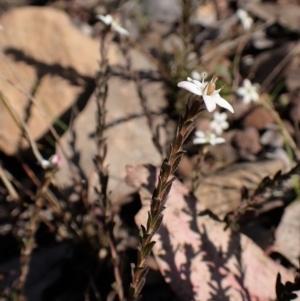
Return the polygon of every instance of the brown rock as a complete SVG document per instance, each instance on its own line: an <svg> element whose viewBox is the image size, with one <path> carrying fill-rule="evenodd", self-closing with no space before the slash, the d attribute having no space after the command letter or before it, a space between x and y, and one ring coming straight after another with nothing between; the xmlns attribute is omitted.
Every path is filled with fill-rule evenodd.
<svg viewBox="0 0 300 301"><path fill-rule="evenodd" d="M0 49L6 55L0 59L1 76L0 89L13 107L21 120L26 120L33 139L39 139L48 129L48 125L58 118L77 101L85 102L93 91L94 81L94 75L97 69L97 62L99 58L99 42L84 35L73 25L66 13L49 7L45 8L37 7L24 7L12 10L1 17L0 22L4 29L0 36ZM0 150L9 155L13 155L18 150L20 141L21 148L28 148L27 141L20 139L21 131L18 125L10 115L0 100ZM31 105L27 96L21 92L2 78L6 79L27 92L35 90L35 104ZM112 63L120 62L115 45L108 53ZM29 108L28 119L26 112Z"/></svg>
<svg viewBox="0 0 300 301"><path fill-rule="evenodd" d="M142 163L150 163L156 165L160 164L162 160L161 156L155 147L152 141L152 135L148 125L134 81L125 78L120 76L113 76L109 79L108 86L107 113L107 128L105 135L108 147L106 162L109 168L109 191L112 191L111 197L115 203L120 203L127 199L126 196L135 190L126 185L124 181L126 173L125 167L129 164ZM86 178L91 179L94 169L93 159L96 154L96 143L93 137L96 127L96 116L97 108L94 95L88 102L84 110L75 119L73 128L67 131L62 138L62 143L68 151L70 157L75 156L74 150L69 146L72 141L75 143L75 151L79 157L79 166ZM166 104L162 83L156 80L152 81L150 79L145 82L142 90L147 100L147 105L150 111L154 113L152 117L153 124L163 123L163 115L159 115ZM133 68L141 73L145 73L154 71L153 66L145 56L138 52L133 51L129 54L134 58L133 63ZM72 187L74 184L68 167L65 160L60 169L56 175L58 183L63 187ZM75 132L76 138L74 142L72 132Z"/></svg>
<svg viewBox="0 0 300 301"><path fill-rule="evenodd" d="M239 155L241 159L251 160L255 160L255 156L261 149L259 132L253 127L249 127L244 130L240 131L237 131L235 136L233 140L233 144L235 145L238 150Z"/></svg>
<svg viewBox="0 0 300 301"><path fill-rule="evenodd" d="M264 177L273 175L280 170L284 170L284 163L280 160L268 160L257 162L236 163L205 178L201 183L195 192L195 196L200 199L202 204L222 219L229 212L236 209L240 203L241 199L241 191L242 187L249 188L250 194L253 192Z"/></svg>
<svg viewBox="0 0 300 301"><path fill-rule="evenodd" d="M247 114L244 119L243 124L246 127L252 127L260 131L261 130L265 129L267 125L268 125L275 122L273 118L267 110L261 107L256 107Z"/></svg>

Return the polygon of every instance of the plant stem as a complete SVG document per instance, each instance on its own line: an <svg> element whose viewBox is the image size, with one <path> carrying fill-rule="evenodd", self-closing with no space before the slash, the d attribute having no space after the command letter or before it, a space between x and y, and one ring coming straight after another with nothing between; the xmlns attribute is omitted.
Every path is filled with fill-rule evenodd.
<svg viewBox="0 0 300 301"><path fill-rule="evenodd" d="M194 128L194 121L198 115L203 109L203 99L192 95L188 101L184 114L179 119L175 137L170 148L169 154L162 164L159 172L157 185L153 193L149 211L148 213L147 226L141 226L139 241L137 264L132 269L132 281L129 293L129 300L131 301L140 299L140 294L145 282L146 275L148 271L147 263L147 259L155 243L155 242L152 238L159 229L162 222L165 205L167 198L172 186L172 182L176 179L174 174L180 163L184 152L182 148L184 142Z"/></svg>

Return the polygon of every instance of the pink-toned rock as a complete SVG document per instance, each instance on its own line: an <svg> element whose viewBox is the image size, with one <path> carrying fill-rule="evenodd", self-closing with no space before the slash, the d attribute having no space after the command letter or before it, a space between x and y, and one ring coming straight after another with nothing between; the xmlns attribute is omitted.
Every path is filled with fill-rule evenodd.
<svg viewBox="0 0 300 301"><path fill-rule="evenodd" d="M243 125L246 127L252 127L260 131L261 130L265 129L267 125L274 123L274 119L273 118L267 110L261 107L256 107L248 113L245 117L243 121Z"/></svg>
<svg viewBox="0 0 300 301"><path fill-rule="evenodd" d="M157 233L153 238L156 243L153 248L153 253L166 282L168 282L179 298L185 301L196 300L206 301L211 300L243 301L247 295L248 300L267 301L275 298L275 284L277 273L280 272L285 281L294 279L292 273L270 259L255 243L245 236L229 229L224 230L225 224L215 220L209 216L198 214L206 209L201 202L197 200L183 184L175 180L166 202L162 224ZM140 189L140 193L142 201L142 208L136 216L136 222L138 226L146 224L149 199L153 191L158 169L145 167L143 172L142 167L128 166L128 183ZM145 175L148 171L149 175L145 181ZM129 179L135 179L132 183ZM140 182L138 179L141 174Z"/></svg>
<svg viewBox="0 0 300 301"><path fill-rule="evenodd" d="M29 116L27 124L33 138L38 140L48 129L48 124L57 119L75 103L79 100L84 103L93 91L94 76L97 69L99 58L99 42L86 36L75 27L68 16L63 12L49 7L45 8L39 7L24 7L9 11L1 17L0 22L4 29L0 34L0 49L4 54L0 59L1 76L0 81L0 89L4 95L15 109L20 119L26 119L26 110L31 106ZM0 100L0 150L7 154L12 155L17 152L21 133L19 126L10 115L2 102ZM35 96L36 104L30 105L29 98L3 79L8 80L28 93L35 90ZM110 60L114 63L119 62L118 51L114 45L109 52ZM25 139L21 139L21 148L27 148L28 144ZM81 98L85 93L85 99Z"/></svg>
<svg viewBox="0 0 300 301"><path fill-rule="evenodd" d="M246 129L239 131L237 131L234 138L233 137L233 142L238 151L238 153L241 159L251 160L255 160L255 155L261 150L260 137L258 132L255 128L251 127L247 127Z"/></svg>
<svg viewBox="0 0 300 301"><path fill-rule="evenodd" d="M118 203L127 201L127 195L134 191L124 183L124 179L126 174L125 167L128 164L143 163L149 163L157 165L161 163L162 159L152 140L152 134L137 91L137 87L134 81L121 76L112 76L108 82L108 96L106 104L107 114L107 128L104 133L108 148L105 164L107 164L109 173L109 185L110 196L114 203ZM67 150L70 158L77 154L79 158L77 163L86 178L90 180L95 168L93 160L96 154L96 143L93 135L97 126L96 116L97 108L95 97L92 96L84 109L75 119L72 127L62 137L61 142ZM154 112L156 114L150 114L154 125L162 124L164 117L163 111L166 104L162 83L155 80L148 79L143 85L142 90L145 97L150 112ZM133 69L142 73L156 72L150 61L138 51L130 51L130 55L134 58L132 66ZM72 187L74 184L67 162L63 161L61 168L56 175L58 183L63 187ZM70 148L70 142L73 141L73 133L76 133L75 149ZM163 140L163 131L161 131L161 140ZM89 191L93 192L93 188Z"/></svg>

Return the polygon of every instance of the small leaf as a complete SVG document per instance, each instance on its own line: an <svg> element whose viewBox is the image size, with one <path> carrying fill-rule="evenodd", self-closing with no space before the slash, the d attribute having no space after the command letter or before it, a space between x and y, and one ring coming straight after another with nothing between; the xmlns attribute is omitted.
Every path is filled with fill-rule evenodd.
<svg viewBox="0 0 300 301"><path fill-rule="evenodd" d="M157 198L153 198L151 202L150 208L151 212L151 213L152 220L157 213L159 209L161 201L159 201L161 200Z"/></svg>
<svg viewBox="0 0 300 301"><path fill-rule="evenodd" d="M162 195L161 194L161 198L162 202L161 200L161 205L164 205L166 201L172 187L172 183L169 183L171 184L167 186L164 191Z"/></svg>
<svg viewBox="0 0 300 301"><path fill-rule="evenodd" d="M146 275L148 271L148 268L146 267L141 267L143 268L139 268L136 270L135 277L135 283L137 283L141 281L141 279L143 279Z"/></svg>
<svg viewBox="0 0 300 301"><path fill-rule="evenodd" d="M152 220L152 216L150 211L148 211L147 227L147 233L149 231L151 222Z"/></svg>
<svg viewBox="0 0 300 301"><path fill-rule="evenodd" d="M163 214L160 214L157 218L152 226L152 232L155 233L157 232L161 225L163 218Z"/></svg>
<svg viewBox="0 0 300 301"><path fill-rule="evenodd" d="M181 133L178 133L175 138L172 144L173 149L172 152L173 153L175 154L176 153L180 150L183 143L183 137Z"/></svg>
<svg viewBox="0 0 300 301"><path fill-rule="evenodd" d="M136 288L135 289L135 296L134 294L135 300L139 297L141 291L144 286L146 281L145 277L141 279L140 280L138 283Z"/></svg>
<svg viewBox="0 0 300 301"><path fill-rule="evenodd" d="M161 184L162 185L167 181L170 175L171 171L171 166L168 162L167 160L164 160L163 164L162 164L160 172ZM157 188L159 189L159 185ZM161 187L160 188L161 190Z"/></svg>
<svg viewBox="0 0 300 301"><path fill-rule="evenodd" d="M172 167L171 174L174 174L176 170L177 170L182 159L183 154L181 154L178 156L177 157L172 164Z"/></svg>
<svg viewBox="0 0 300 301"><path fill-rule="evenodd" d="M147 258L156 242L154 241L152 241L149 243L143 248L142 253L143 258Z"/></svg>
<svg viewBox="0 0 300 301"><path fill-rule="evenodd" d="M142 224L141 227L139 235L141 238L145 238L144 237L147 232L146 229Z"/></svg>

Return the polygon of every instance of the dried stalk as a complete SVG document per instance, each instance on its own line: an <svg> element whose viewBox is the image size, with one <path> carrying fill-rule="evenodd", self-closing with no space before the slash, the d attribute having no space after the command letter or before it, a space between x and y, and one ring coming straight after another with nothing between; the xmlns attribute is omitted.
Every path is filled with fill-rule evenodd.
<svg viewBox="0 0 300 301"><path fill-rule="evenodd" d="M25 282L29 271L30 257L34 248L35 244L35 235L40 223L39 216L40 211L44 205L45 199L44 195L45 191L51 183L51 179L55 171L51 171L47 176L47 173L43 183L39 189L37 193L36 199L35 201L33 213L31 217L29 223L28 221L27 235L23 238L24 248L22 248L21 259L21 275L20 275L17 288L18 292L18 300L22 301L26 300L23 294Z"/></svg>
<svg viewBox="0 0 300 301"><path fill-rule="evenodd" d="M95 164L99 179L100 191L97 191L99 198L99 203L97 204L100 208L102 212L102 216L98 216L106 236L114 268L114 275L116 283L115 288L117 294L120 301L124 300L123 282L120 270L120 259L116 248L116 244L114 234L114 214L110 198L108 196L107 189L109 176L107 167L104 162L106 157L107 149L106 140L104 136L104 132L106 125L106 104L108 88L107 82L109 77L108 71L107 48L108 45L112 36L110 31L105 31L101 43L100 50L101 60L99 66L99 74L97 75L96 84L97 124L96 139L98 152L95 158Z"/></svg>
<svg viewBox="0 0 300 301"><path fill-rule="evenodd" d="M158 178L158 183L153 193L146 227L141 225L139 240L137 264L132 269L132 281L129 293L129 300L139 300L141 291L145 283L146 275L148 271L147 263L147 259L155 243L152 239L155 234L158 230L162 222L163 216L163 212L165 208L165 204L175 178L174 174L180 163L184 152L182 148L184 142L194 128L194 121L198 115L203 109L203 99L192 95L187 103L184 115L180 117L177 128L175 137L172 143L168 157L164 161L161 166Z"/></svg>

